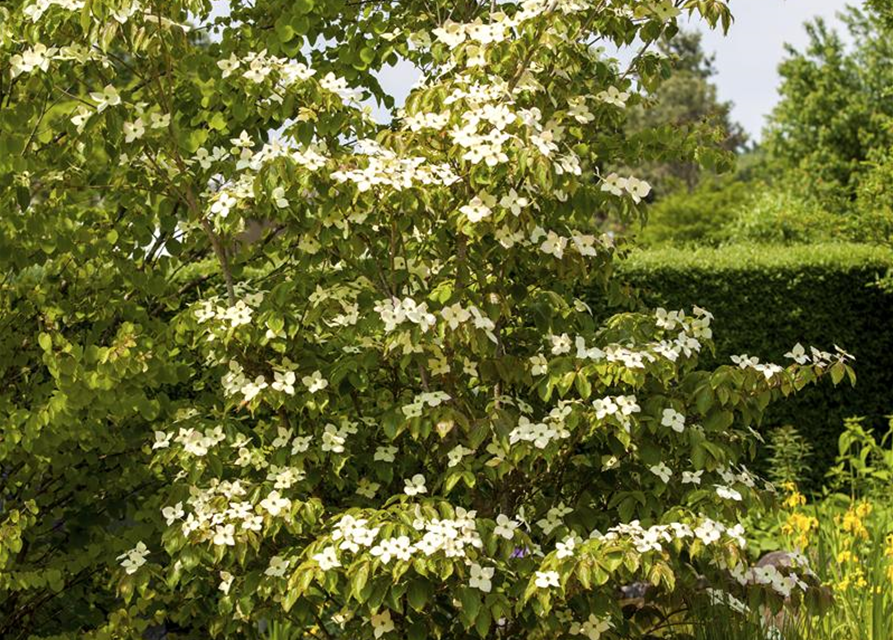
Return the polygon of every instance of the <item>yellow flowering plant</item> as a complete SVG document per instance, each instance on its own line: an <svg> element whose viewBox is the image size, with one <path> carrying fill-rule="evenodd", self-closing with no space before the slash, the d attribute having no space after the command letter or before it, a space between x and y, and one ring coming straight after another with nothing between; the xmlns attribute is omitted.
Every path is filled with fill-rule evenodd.
<svg viewBox="0 0 893 640"><path fill-rule="evenodd" d="M831 607L821 607L821 615L812 615L815 611L788 609L780 632L785 639L812 638L820 640L887 640L893 632L893 511L888 498L891 489L888 463L890 456L886 438L879 443L871 432L864 429L859 420L849 420L839 440L838 459L829 474L830 487L810 501L792 481L783 485L779 511L755 520L747 529L758 539L751 549L780 550L803 557L822 586L818 600L830 599Z"/></svg>

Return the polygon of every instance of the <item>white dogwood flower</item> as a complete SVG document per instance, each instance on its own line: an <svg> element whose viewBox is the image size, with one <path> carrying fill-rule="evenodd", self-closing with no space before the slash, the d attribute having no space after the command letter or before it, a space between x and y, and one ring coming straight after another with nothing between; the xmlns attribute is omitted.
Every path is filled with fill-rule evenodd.
<svg viewBox="0 0 893 640"><path fill-rule="evenodd" d="M166 519L166 523L169 527L177 520L184 516L184 512L181 501L172 506L167 506L162 509L162 516Z"/></svg>
<svg viewBox="0 0 893 640"><path fill-rule="evenodd" d="M740 501L743 499L741 493L734 489L723 485L715 485L716 494L721 498L736 501Z"/></svg>
<svg viewBox="0 0 893 640"><path fill-rule="evenodd" d="M122 127L125 138L125 143L130 143L143 137L146 131L145 126L141 118L137 118L134 122L125 122Z"/></svg>
<svg viewBox="0 0 893 640"><path fill-rule="evenodd" d="M662 425L670 428L678 433L683 433L685 426L685 419L684 415L671 408L665 408L662 415L661 424Z"/></svg>
<svg viewBox="0 0 893 640"><path fill-rule="evenodd" d="M97 102L96 109L97 113L103 112L106 108L116 106L121 104L121 98L116 89L111 85L106 85L101 92L90 92L90 98Z"/></svg>
<svg viewBox="0 0 893 640"><path fill-rule="evenodd" d="M426 482L424 476L421 474L416 474L410 479L405 479L404 482L405 486L404 489L404 493L409 496L414 496L419 494L423 494L427 492Z"/></svg>
<svg viewBox="0 0 893 640"><path fill-rule="evenodd" d="M307 388L310 393L315 393L326 388L329 383L322 375L320 371L316 370L311 375L302 377L302 382Z"/></svg>
<svg viewBox="0 0 893 640"><path fill-rule="evenodd" d="M290 564L290 560L280 557L282 556L275 555L270 558L268 566L264 572L265 575L271 577L283 577Z"/></svg>
<svg viewBox="0 0 893 640"><path fill-rule="evenodd" d="M294 386L297 377L293 371L280 372L276 371L274 374L274 382L270 385L273 389L284 393L288 395L294 395L295 391Z"/></svg>
<svg viewBox="0 0 893 640"><path fill-rule="evenodd" d="M660 478L664 483L668 483L670 478L672 475L672 470L663 462L658 464L650 467L649 470L654 474Z"/></svg>
<svg viewBox="0 0 893 640"><path fill-rule="evenodd" d="M319 553L313 555L311 559L315 560L323 571L327 571L342 566L336 555L336 550L334 546L330 546L325 548Z"/></svg>
<svg viewBox="0 0 893 640"><path fill-rule="evenodd" d="M596 98L603 102L620 108L624 108L630 96L629 93L621 91L612 85L605 90L597 94Z"/></svg>
<svg viewBox="0 0 893 640"><path fill-rule="evenodd" d="M373 628L374 637L378 640L381 636L394 630L395 628L389 609L385 609L376 614L373 614L370 620Z"/></svg>
<svg viewBox="0 0 893 640"><path fill-rule="evenodd" d="M491 567L485 568L476 563L471 563L470 570L469 587L488 593L492 590L492 579L495 573L495 568Z"/></svg>
<svg viewBox="0 0 893 640"><path fill-rule="evenodd" d="M125 570L125 574L132 575L142 566L146 563L146 557L150 553L146 545L140 540L134 548L118 556L117 559L122 560L121 565Z"/></svg>
<svg viewBox="0 0 893 640"><path fill-rule="evenodd" d="M267 497L260 502L260 506L272 516L275 517L291 507L291 501L287 498L281 496L278 491L274 490L269 493Z"/></svg>
<svg viewBox="0 0 893 640"><path fill-rule="evenodd" d="M494 530L494 534L502 537L508 540L512 540L514 537L516 529L521 525L505 514L499 514L496 519L496 526Z"/></svg>
<svg viewBox="0 0 893 640"><path fill-rule="evenodd" d="M464 214L471 222L478 222L491 215L492 211L491 207L495 205L495 197L491 196L484 191L473 198L468 204L461 207L460 212Z"/></svg>
<svg viewBox="0 0 893 640"><path fill-rule="evenodd" d="M553 587L560 587L560 577L558 573L554 571L544 571L546 572L536 571L535 574L535 584L538 588L545 589Z"/></svg>

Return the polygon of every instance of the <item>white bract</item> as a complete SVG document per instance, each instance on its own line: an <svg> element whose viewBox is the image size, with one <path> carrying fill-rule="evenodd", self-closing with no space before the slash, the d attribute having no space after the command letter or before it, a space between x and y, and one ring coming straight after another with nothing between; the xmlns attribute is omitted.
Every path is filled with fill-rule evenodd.
<svg viewBox="0 0 893 640"><path fill-rule="evenodd" d="M404 481L405 485L404 489L404 493L409 496L413 496L425 493L427 493L427 489L424 476L420 474L415 474L413 477Z"/></svg>
<svg viewBox="0 0 893 640"><path fill-rule="evenodd" d="M302 377L302 382L311 394L324 389L328 386L328 382L319 370L315 370L312 374Z"/></svg>
<svg viewBox="0 0 893 640"><path fill-rule="evenodd" d="M662 425L669 428L678 433L683 433L685 426L685 418L682 414L671 408L665 408L663 412L661 420Z"/></svg>
<svg viewBox="0 0 893 640"><path fill-rule="evenodd" d="M336 555L336 549L333 547L327 547L320 552L312 556L313 560L315 560L323 571L327 571L342 566Z"/></svg>
<svg viewBox="0 0 893 640"><path fill-rule="evenodd" d="M278 491L273 490L269 493L267 497L260 501L259 505L273 517L277 516L285 510L289 509L291 506L291 501L287 498L281 496Z"/></svg>
<svg viewBox="0 0 893 640"><path fill-rule="evenodd" d="M672 470L663 462L659 462L661 463L652 466L648 469L657 476L665 483L669 482L670 479L673 474Z"/></svg>
<svg viewBox="0 0 893 640"><path fill-rule="evenodd" d="M131 575L137 572L146 562L146 558L150 553L146 545L141 540L134 548L118 556L118 559L122 561L121 566L125 569L125 573Z"/></svg>
<svg viewBox="0 0 893 640"><path fill-rule="evenodd" d="M470 567L469 587L488 593L492 590L492 579L496 570L491 567L484 568L474 562Z"/></svg>
<svg viewBox="0 0 893 640"><path fill-rule="evenodd" d="M538 588L547 589L560 586L560 575L554 571L535 571L535 584Z"/></svg>

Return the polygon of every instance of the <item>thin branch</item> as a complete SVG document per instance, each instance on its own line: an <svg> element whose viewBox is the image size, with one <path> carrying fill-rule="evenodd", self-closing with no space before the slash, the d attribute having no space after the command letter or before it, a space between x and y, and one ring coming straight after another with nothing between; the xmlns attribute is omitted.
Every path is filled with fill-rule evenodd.
<svg viewBox="0 0 893 640"><path fill-rule="evenodd" d="M233 277L230 270L228 258L226 251L219 238L214 232L207 218L201 218L201 225L210 241L221 268L226 285L228 299L230 306L234 306L236 302Z"/></svg>

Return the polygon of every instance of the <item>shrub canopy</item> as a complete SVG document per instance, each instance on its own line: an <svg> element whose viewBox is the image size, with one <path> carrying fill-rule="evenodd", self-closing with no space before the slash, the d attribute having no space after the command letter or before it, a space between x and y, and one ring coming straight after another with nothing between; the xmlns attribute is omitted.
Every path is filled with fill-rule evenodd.
<svg viewBox="0 0 893 640"><path fill-rule="evenodd" d="M591 232L594 217L634 219L651 187L634 175L603 173L602 164L631 167L687 148L661 133L624 134L624 108L657 83L667 64L649 45L672 33L681 7L727 28L731 17L721 1L531 0L515 2L258 0L230 3L231 14L209 24L210 3L197 0L15 0L3 4L0 140L0 314L0 416L0 636L139 637L154 624L188 637L257 635L264 621L288 621L301 636L351 638L641 636L663 623L652 608L626 619L612 596L619 585L644 578L659 588L656 598L675 609L692 597L701 575L733 567L743 586L756 581L739 566L744 536L736 517L763 489L745 465L754 443L750 426L770 402L826 374L839 381L849 371L844 354L794 349L790 366L758 364L699 369L696 356L711 342L709 311L621 314L598 324L575 291L602 287L609 296L612 257L623 242ZM373 121L362 100L394 106L377 81L377 70L402 59L425 74L388 125ZM781 572L755 587L779 601L804 583ZM624 68L595 45L642 46Z"/></svg>

